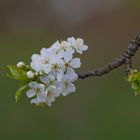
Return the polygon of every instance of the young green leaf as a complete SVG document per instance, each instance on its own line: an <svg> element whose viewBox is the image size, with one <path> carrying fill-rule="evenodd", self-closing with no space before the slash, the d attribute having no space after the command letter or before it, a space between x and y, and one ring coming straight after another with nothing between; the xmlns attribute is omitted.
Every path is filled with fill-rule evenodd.
<svg viewBox="0 0 140 140"><path fill-rule="evenodd" d="M27 83L26 85L22 85L17 91L15 96L16 104L18 102L22 94L23 94L25 90L28 86Z"/></svg>
<svg viewBox="0 0 140 140"><path fill-rule="evenodd" d="M17 67L18 66L13 65L9 65L8 67L10 72L10 76L8 73L8 77L18 80L20 80L25 81L29 79L27 77L26 74L27 71Z"/></svg>
<svg viewBox="0 0 140 140"><path fill-rule="evenodd" d="M140 95L140 72L139 72L136 70L132 70L128 78L128 80L131 84L132 89L135 91L135 95Z"/></svg>

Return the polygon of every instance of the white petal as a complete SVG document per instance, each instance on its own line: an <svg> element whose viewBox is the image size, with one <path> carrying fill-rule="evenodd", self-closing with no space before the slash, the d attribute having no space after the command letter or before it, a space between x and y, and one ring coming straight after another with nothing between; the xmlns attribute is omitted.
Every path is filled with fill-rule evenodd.
<svg viewBox="0 0 140 140"><path fill-rule="evenodd" d="M31 58L32 61L35 61L40 58L40 55L37 54L33 54Z"/></svg>
<svg viewBox="0 0 140 140"><path fill-rule="evenodd" d="M83 52L81 48L80 49L76 49L76 52L82 54L83 54Z"/></svg>
<svg viewBox="0 0 140 140"><path fill-rule="evenodd" d="M70 62L71 67L76 68L80 68L81 64L80 59L79 58L75 58L71 60L73 61Z"/></svg>
<svg viewBox="0 0 140 140"><path fill-rule="evenodd" d="M38 99L36 98L37 99L33 99L32 98L31 103L36 104L40 103Z"/></svg>
<svg viewBox="0 0 140 140"><path fill-rule="evenodd" d="M62 92L61 90L61 95L63 96L67 96L69 94L69 90L67 88L63 88Z"/></svg>
<svg viewBox="0 0 140 140"><path fill-rule="evenodd" d="M29 85L29 87L33 88L37 88L38 87L38 83L36 82L30 82Z"/></svg>
<svg viewBox="0 0 140 140"><path fill-rule="evenodd" d="M31 68L37 72L41 71L41 68L39 63L37 62L31 62L30 64Z"/></svg>
<svg viewBox="0 0 140 140"><path fill-rule="evenodd" d="M59 49L59 52L57 54L59 58L63 58L65 54L65 51L61 49L60 51Z"/></svg>
<svg viewBox="0 0 140 140"><path fill-rule="evenodd" d="M40 55L36 54L34 54L33 56L32 54L31 60L32 58L32 62L30 64L31 68L38 72L41 70L40 63L40 59L41 59Z"/></svg>
<svg viewBox="0 0 140 140"><path fill-rule="evenodd" d="M46 55L47 49L46 48L42 48L40 52L41 55Z"/></svg>
<svg viewBox="0 0 140 140"><path fill-rule="evenodd" d="M57 41L51 46L51 48L60 49L60 43L61 42Z"/></svg>
<svg viewBox="0 0 140 140"><path fill-rule="evenodd" d="M71 61L73 57L73 54L72 53L67 51L64 56L64 60L67 62Z"/></svg>
<svg viewBox="0 0 140 140"><path fill-rule="evenodd" d="M44 92L45 86L44 84L38 84L38 88L40 88L40 93Z"/></svg>
<svg viewBox="0 0 140 140"><path fill-rule="evenodd" d="M39 77L41 82L43 82L45 84L49 84L50 82L50 81L47 75L44 75Z"/></svg>
<svg viewBox="0 0 140 140"><path fill-rule="evenodd" d="M49 86L48 89L52 94L53 92L54 97L58 97L60 94L59 90L54 86Z"/></svg>
<svg viewBox="0 0 140 140"><path fill-rule="evenodd" d="M84 40L80 38L77 38L78 43L83 44L84 42Z"/></svg>
<svg viewBox="0 0 140 140"><path fill-rule="evenodd" d="M67 53L73 54L75 52L73 48L72 47L68 47L66 51L66 53L69 52Z"/></svg>
<svg viewBox="0 0 140 140"><path fill-rule="evenodd" d="M55 78L53 75L48 75L49 80L52 82L56 79Z"/></svg>
<svg viewBox="0 0 140 140"><path fill-rule="evenodd" d="M76 74L75 72L72 68L68 68L64 78L63 77L64 81L66 79L68 81L73 82L77 80L78 78L77 72Z"/></svg>
<svg viewBox="0 0 140 140"><path fill-rule="evenodd" d="M42 94L40 94L37 98L38 102L41 103L45 103L46 101L46 95Z"/></svg>
<svg viewBox="0 0 140 140"><path fill-rule="evenodd" d="M60 71L57 75L57 81L60 82L61 82L64 76L64 72L62 71Z"/></svg>
<svg viewBox="0 0 140 140"><path fill-rule="evenodd" d="M72 38L68 38L67 41L73 46L75 46L76 41L74 37L70 37Z"/></svg>
<svg viewBox="0 0 140 140"><path fill-rule="evenodd" d="M89 48L88 47L87 45L82 45L82 50L85 51Z"/></svg>
<svg viewBox="0 0 140 140"><path fill-rule="evenodd" d="M75 85L70 83L68 87L69 88L69 92L72 93L76 91Z"/></svg>
<svg viewBox="0 0 140 140"><path fill-rule="evenodd" d="M51 70L51 65L49 64L47 65L43 65L42 68L44 72L44 73L48 74Z"/></svg>
<svg viewBox="0 0 140 140"><path fill-rule="evenodd" d="M63 86L62 85L62 89L61 93L64 97L65 96L71 93L76 91L74 84L73 84L69 82L66 84L68 84L67 87Z"/></svg>
<svg viewBox="0 0 140 140"><path fill-rule="evenodd" d="M38 97L41 97L46 98L46 97L48 93L48 89L46 89L44 93L43 91Z"/></svg>
<svg viewBox="0 0 140 140"><path fill-rule="evenodd" d="M35 91L32 89L31 89L26 92L26 96L30 98L34 96L35 96Z"/></svg>

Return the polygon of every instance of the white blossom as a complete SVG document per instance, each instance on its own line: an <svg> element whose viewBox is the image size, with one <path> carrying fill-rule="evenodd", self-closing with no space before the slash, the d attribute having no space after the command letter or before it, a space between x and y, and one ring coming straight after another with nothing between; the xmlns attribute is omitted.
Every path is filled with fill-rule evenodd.
<svg viewBox="0 0 140 140"><path fill-rule="evenodd" d="M68 54L72 56L74 52L74 50L71 46L71 44L67 41L62 41L61 43L58 41L57 41L52 45L52 49L53 48L57 50L57 55L61 57L64 57L65 54Z"/></svg>
<svg viewBox="0 0 140 140"><path fill-rule="evenodd" d="M68 67L75 68L80 68L81 64L80 60L81 59L77 58L72 59L72 57L67 55L67 56L64 57L64 68L70 68Z"/></svg>
<svg viewBox="0 0 140 140"><path fill-rule="evenodd" d="M49 75L43 74L45 75L40 76L40 81L44 84L48 86L54 82L56 80L54 76L53 75Z"/></svg>
<svg viewBox="0 0 140 140"><path fill-rule="evenodd" d="M64 79L67 79L70 81L74 81L73 82L77 80L78 79L78 75L77 74L72 68L69 68L65 71L67 72L61 71L57 76L57 81L60 82ZM65 77L66 78L64 78L64 77Z"/></svg>
<svg viewBox="0 0 140 140"><path fill-rule="evenodd" d="M51 86L50 86L36 98L31 101L31 103L38 104L46 103L49 107L50 106L52 105L52 102L54 102L56 97L58 97L60 93L58 91L56 88L57 87Z"/></svg>
<svg viewBox="0 0 140 140"><path fill-rule="evenodd" d="M74 46L74 48L76 51L77 52L81 54L84 52L82 51L86 51L88 48L88 46L84 44L84 43L83 39L80 38L76 39L73 37L69 38L68 39L69 44L70 43L73 48Z"/></svg>
<svg viewBox="0 0 140 140"><path fill-rule="evenodd" d="M40 61L41 69L44 73L48 74L51 70L51 58L52 60L55 54L54 50L50 48L46 49L44 47L41 51L41 53L40 58L41 56Z"/></svg>
<svg viewBox="0 0 140 140"><path fill-rule="evenodd" d="M42 71L47 74L51 71L51 67L52 65L51 60L55 57L56 53L54 49L48 48L49 49L43 48L42 49L40 52L40 55L36 54L33 55L31 59L32 59L32 61L30 65L31 65L32 69L33 69L37 72L42 72Z"/></svg>
<svg viewBox="0 0 140 140"><path fill-rule="evenodd" d="M31 58L31 60L32 60L30 64L31 68L37 72L40 72L42 70L41 63L40 64L41 59L40 55L36 54L33 54Z"/></svg>
<svg viewBox="0 0 140 140"><path fill-rule="evenodd" d="M72 82L74 82L76 78L72 79L68 79L71 77L68 77L64 76L59 83L59 87L58 88L60 91L61 95L65 96L76 91L75 86Z"/></svg>
<svg viewBox="0 0 140 140"><path fill-rule="evenodd" d="M30 68L31 70L27 72L27 76L28 78L32 78L36 79L34 77L36 74L37 81L31 82L29 84L30 89L29 89L26 94L29 98L36 97L31 100L31 103L36 104L46 104L50 107L55 100L55 99L60 96L60 95L65 96L76 91L76 89L74 83L78 78L78 74L74 70L81 67L81 63L80 58L75 57L75 52L82 54L85 50L89 49L88 48L84 43L83 39L77 38L79 39L75 39L73 36L72 38L68 38L67 41L60 41L62 42L57 41L49 48L42 48L40 52L40 54L33 54L31 58Z"/></svg>
<svg viewBox="0 0 140 140"><path fill-rule="evenodd" d="M30 98L35 96L39 96L40 94L44 92L45 88L44 84L39 84L36 82L30 82L29 85L30 89L26 92L26 95Z"/></svg>

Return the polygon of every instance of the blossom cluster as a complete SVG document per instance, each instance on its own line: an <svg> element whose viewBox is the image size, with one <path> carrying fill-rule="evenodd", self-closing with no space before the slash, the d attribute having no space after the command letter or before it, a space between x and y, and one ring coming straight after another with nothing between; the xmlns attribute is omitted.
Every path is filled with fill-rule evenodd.
<svg viewBox="0 0 140 140"><path fill-rule="evenodd" d="M73 38L75 37L70 37L72 38L69 38L65 41L60 41L62 42L57 41L49 48L42 48L40 52L40 54L34 54L32 55L30 65L28 70L26 73L27 78L31 80L30 81L28 85L29 89L27 90L26 94L30 99L31 97L31 103L38 105L42 104L46 104L50 107L55 100L55 99L61 95L64 96L68 95L71 93L75 92L76 89L74 83L78 78L78 76L76 72L75 73L75 69L80 68L81 65L80 58L74 57L74 54L77 53L81 54L88 49L88 46L84 44L84 43L83 39L78 38L78 39ZM25 63L21 62L20 61L17 65L18 68L22 68L25 67Z"/></svg>

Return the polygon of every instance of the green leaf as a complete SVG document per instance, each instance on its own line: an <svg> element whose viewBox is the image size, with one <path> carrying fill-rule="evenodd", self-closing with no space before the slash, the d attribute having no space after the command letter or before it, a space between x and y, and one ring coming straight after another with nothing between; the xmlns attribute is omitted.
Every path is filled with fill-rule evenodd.
<svg viewBox="0 0 140 140"><path fill-rule="evenodd" d="M19 80L25 81L29 79L27 77L26 74L27 71L23 69L16 67L18 66L13 65L9 65L8 68L10 72L10 74L6 75L9 77L14 79Z"/></svg>
<svg viewBox="0 0 140 140"><path fill-rule="evenodd" d="M23 94L25 90L28 86L27 83L26 85L22 85L17 91L15 96L16 104L18 102L22 94Z"/></svg>

